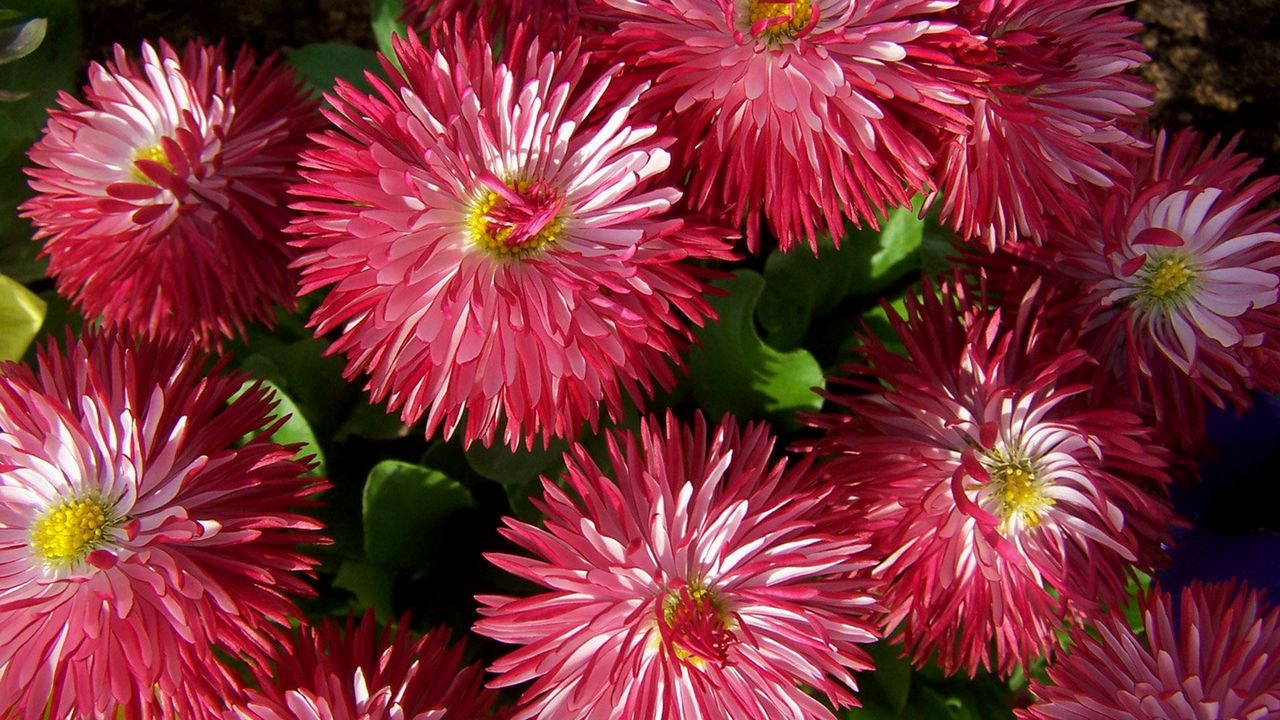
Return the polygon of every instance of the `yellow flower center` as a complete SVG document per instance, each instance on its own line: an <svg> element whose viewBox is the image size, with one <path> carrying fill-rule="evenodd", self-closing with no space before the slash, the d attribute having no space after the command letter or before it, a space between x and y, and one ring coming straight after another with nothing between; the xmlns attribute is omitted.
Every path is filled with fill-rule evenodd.
<svg viewBox="0 0 1280 720"><path fill-rule="evenodd" d="M792 2L764 2L760 0L749 0L747 11L749 23L754 33L772 40L794 37L808 26L813 18L813 8L810 0L796 0Z"/></svg>
<svg viewBox="0 0 1280 720"><path fill-rule="evenodd" d="M995 514L1000 518L999 533L1006 535L1020 528L1032 529L1038 526L1048 508L1054 504L1053 498L1046 497L1044 491L1047 484L1042 480L1031 462L1024 458L1009 456L997 449L987 452L986 462L995 501Z"/></svg>
<svg viewBox="0 0 1280 720"><path fill-rule="evenodd" d="M137 167L136 162L140 160L145 160L159 163L171 171L172 167L162 146L157 143L148 147L140 149L133 155L132 160L133 165L130 172L130 179L136 182L152 185L156 185L151 179Z"/></svg>
<svg viewBox="0 0 1280 720"><path fill-rule="evenodd" d="M467 223L467 228L473 242L479 247L495 256L503 258L525 258L536 254L558 241L563 230L565 221L565 196L544 181L508 181L499 183L492 178L487 182L482 181L482 192L472 206Z"/></svg>
<svg viewBox="0 0 1280 720"><path fill-rule="evenodd" d="M731 615L725 611L723 604L716 594L700 580L695 580L678 591L670 591L662 598L659 642L663 642L678 661L701 671L710 663L722 664L726 660L728 649L734 638L731 631L734 624Z"/></svg>
<svg viewBox="0 0 1280 720"><path fill-rule="evenodd" d="M1144 266L1141 275L1142 292L1151 300L1157 303L1169 303L1178 301L1190 292L1196 276L1185 257L1177 253L1161 258L1150 258Z"/></svg>
<svg viewBox="0 0 1280 720"><path fill-rule="evenodd" d="M78 499L65 501L51 510L32 527L31 544L38 555L51 565L70 565L80 561L93 550L101 546L106 540L106 532L112 524L110 509L96 494Z"/></svg>

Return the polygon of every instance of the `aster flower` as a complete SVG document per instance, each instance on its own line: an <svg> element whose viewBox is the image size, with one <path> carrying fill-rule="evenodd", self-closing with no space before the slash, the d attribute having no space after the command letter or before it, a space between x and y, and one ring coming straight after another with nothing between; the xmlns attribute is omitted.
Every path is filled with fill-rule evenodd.
<svg viewBox="0 0 1280 720"><path fill-rule="evenodd" d="M1191 130L1172 135L1159 134L1153 158L1136 166L1132 191L1112 195L1101 203L1100 221L1060 238L1043 254L1057 276L1075 287L1077 317L1086 317L1085 341L1108 374L1135 396L1152 405L1157 421L1172 437L1191 442L1203 434L1203 401L1247 407L1250 389L1280 390L1280 210L1258 207L1280 187L1280 177L1249 179L1260 163L1234 151L1236 143L1205 143Z"/></svg>
<svg viewBox="0 0 1280 720"><path fill-rule="evenodd" d="M936 175L943 197L941 217L950 221L962 236L981 239L990 249L1021 236L1037 240L1047 237L1051 221L1067 222L1092 210L1085 187L1110 188L1128 179L1125 165L1108 153L1145 147L1130 131L1141 110L1151 103L1151 90L1131 71L1148 59L1134 36L1142 27L1117 8L1127 0L964 0L948 14L971 33L957 44L957 56L962 63L981 72L985 80L977 85L969 107L971 122L959 137L942 133Z"/></svg>
<svg viewBox="0 0 1280 720"><path fill-rule="evenodd" d="M303 475L308 466L293 459L294 451L267 440L272 403L263 387L252 387L233 400L244 378L207 374L195 355L174 345L133 347L113 337L90 335L62 352L50 347L41 352L39 374L11 362L0 367L0 699L0 715L17 718L115 717L117 706L129 717L210 718L235 680L215 662L212 644L231 654L260 655L272 644L268 629L298 612L287 596L311 592L298 575L315 565L294 546L321 540L316 522L291 511L324 485Z"/></svg>
<svg viewBox="0 0 1280 720"><path fill-rule="evenodd" d="M1108 720L1121 717L1136 720L1200 720L1207 718L1258 720L1280 716L1280 609L1268 604L1256 589L1234 583L1184 587L1178 600L1159 590L1147 594L1141 603L1145 637L1136 637L1119 611L1097 623L1096 634L1075 631L1070 654L1047 669L1051 684L1034 681L1030 689L1039 700L1028 709L1014 711L1020 720Z"/></svg>
<svg viewBox="0 0 1280 720"><path fill-rule="evenodd" d="M872 223L889 208L908 206L913 195L928 185L932 154L907 126L910 118L960 131L962 94L933 66L951 62L941 48L955 29L951 23L937 21L937 12L955 3L945 0L800 0L791 3L754 0L603 0L620 24L615 34L618 53L654 76L654 88L644 97L644 108L686 137L681 158L692 175L691 196L694 207L746 220L749 245L756 248L761 217L767 219L784 250L806 241L816 253L818 235L825 230L837 239L844 234L844 219ZM690 129L709 128L703 135Z"/></svg>
<svg viewBox="0 0 1280 720"><path fill-rule="evenodd" d="M829 398L838 409L812 418L826 433L813 450L830 458L825 467L833 483L840 483L883 560L872 574L883 586L884 626L919 665L935 654L945 672L994 668L1003 675L1056 647L1056 630L1124 595L1131 565L1149 568L1160 559L1171 513L1164 495L1165 454L1151 444L1150 433L1134 414L1103 404L1086 406L1077 400L1089 387L1064 381L1087 357L1058 326L1040 323L1037 306L1054 300L1033 285L1014 316L992 309L970 289L954 280L907 297L905 319L889 313L907 356L896 355L872 335L863 340L865 363L831 379L829 387L856 390L862 394L835 392Z"/></svg>
<svg viewBox="0 0 1280 720"><path fill-rule="evenodd" d="M292 307L297 282L287 265L296 253L285 243L283 231L291 216L284 202L306 134L322 120L291 71L273 57L258 66L247 52L228 68L222 48L190 43L181 55L162 41L158 49L144 42L138 63L116 45L114 62L90 65L85 103L63 93L43 135L28 153L35 166L27 171L36 195L22 206L22 214L34 223L59 292L71 299L84 314L136 334L210 344L242 332L245 322L272 322L277 304Z"/></svg>
<svg viewBox="0 0 1280 720"><path fill-rule="evenodd" d="M494 64L489 44L458 36L429 52L413 37L395 45L403 76L384 60L392 85L379 82L372 96L340 83L330 117L338 127L321 138L322 150L306 153L301 208L311 213L300 224L304 291L333 286L311 319L318 334L342 329L331 350L347 354L347 376L369 371L368 390L411 424L425 415L428 436L441 427L448 437L462 424L464 441L491 443L501 423L507 445L575 434L585 421L596 427L601 400L614 418L621 413L624 394L640 403L655 379L665 388L674 384L673 364L689 339L688 320L699 323L710 313L701 272L681 260L729 255L722 237L667 214L681 193L649 182L670 160L651 127L627 125L637 90L615 107L597 106L618 67L588 86L582 83L583 59L575 42L561 52L541 53L536 40L509 48L511 64Z"/></svg>
<svg viewBox="0 0 1280 720"><path fill-rule="evenodd" d="M495 696L482 688L483 671L478 664L462 666L463 643L451 644L448 631L439 628L415 640L408 633L406 617L392 636L389 631L379 632L372 611L366 613L358 624L349 616L344 630L330 617L317 628L300 627L275 652L272 663L274 669L262 668L255 673L259 689L246 691L244 700L226 713L225 720L473 720L487 716Z"/></svg>
<svg viewBox="0 0 1280 720"><path fill-rule="evenodd" d="M748 426L740 432L730 417L710 432L700 415L690 430L668 416L665 426L656 420L642 422L638 437L622 432L610 436L609 455L616 480L608 478L580 444L570 452L565 480L576 501L549 480L544 480L545 529L508 519L504 535L537 557L495 554L488 558L505 570L549 590L525 599L481 595L479 633L524 647L493 663L494 685L509 686L532 680L515 718L669 718L833 718L831 712L797 685L809 685L840 706L852 705L853 671L868 669L868 657L856 644L875 640L866 619L874 609L862 571L869 565L861 537L834 533L825 527L827 490L810 484L805 466L785 472L785 462L769 463L772 440L763 426Z"/></svg>

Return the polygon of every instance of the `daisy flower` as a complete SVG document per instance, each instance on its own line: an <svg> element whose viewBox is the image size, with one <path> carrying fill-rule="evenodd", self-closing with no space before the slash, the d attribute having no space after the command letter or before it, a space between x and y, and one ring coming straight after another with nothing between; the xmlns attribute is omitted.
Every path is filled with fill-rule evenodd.
<svg viewBox="0 0 1280 720"><path fill-rule="evenodd" d="M588 85L581 81L585 59L574 42L562 52L541 52L536 40L508 48L511 64L495 64L490 46L458 35L431 52L414 37L395 45L403 75L384 60L391 81L368 96L341 82L329 114L336 126L319 140L324 148L305 154L301 209L308 213L298 225L304 292L332 286L311 319L318 335L340 330L331 350L346 354L348 376L369 372L368 390L411 424L425 415L428 437L440 428L449 437L461 426L464 442L490 444L501 425L507 445L574 435L586 421L596 428L602 400L613 418L621 414L624 396L641 403L655 380L665 388L675 383L673 367L690 337L688 321L699 323L711 313L702 272L684 260L730 256L725 239L668 213L680 191L650 182L670 161L652 126L628 124L638 89L614 107L598 105L618 67Z"/></svg>
<svg viewBox="0 0 1280 720"><path fill-rule="evenodd" d="M696 208L745 219L750 247L757 247L761 218L767 219L784 250L804 241L816 252L819 234L844 235L844 218L873 224L887 209L909 205L913 195L927 186L933 155L907 124L912 119L960 130L963 95L933 67L951 63L941 48L954 32L954 24L938 21L937 12L955 4L949 0L797 0L786 2L755 0L601 0L613 10L609 18L619 23L614 42L618 54L654 78L654 88L643 98L645 111L669 124L684 140L681 160L692 173L691 200Z"/></svg>
<svg viewBox="0 0 1280 720"><path fill-rule="evenodd" d="M478 664L462 666L463 643L451 643L448 630L438 629L414 640L407 631L407 618L403 618L393 636L388 630L379 633L373 613L369 610L358 623L350 616L343 629L331 618L326 618L318 628L300 627L275 651L270 668L259 668L255 674L258 689L247 690L243 701L227 712L224 720L476 720L487 717L495 696L482 688L483 670Z"/></svg>
<svg viewBox="0 0 1280 720"><path fill-rule="evenodd" d="M612 480L580 444L569 453L565 481L576 500L554 483L544 479L544 529L509 519L504 534L535 557L495 554L488 557L501 568L548 590L528 598L482 596L478 633L523 646L492 665L498 687L532 681L514 718L581 718L593 720L641 718L721 719L727 717L785 719L834 718L829 709L800 687L807 684L839 706L853 705L854 679L850 671L869 669L869 658L857 645L875 640L867 620L876 607L867 593L865 541L827 528L827 490L813 485L804 465L786 472L785 462L769 463L773 442L763 425L738 430L731 417L710 432L700 415L691 430L668 416L665 425L655 420L643 421L638 435L613 433L609 445Z"/></svg>
<svg viewBox="0 0 1280 720"><path fill-rule="evenodd" d="M1125 165L1108 153L1146 147L1130 133L1140 112L1151 103L1151 90L1132 71L1148 58L1134 37L1142 25L1121 12L1126 0L964 0L948 14L971 33L957 47L959 62L982 73L969 106L971 121L959 136L942 135L936 176L942 197L941 214L962 236L982 240L991 250L1020 236L1039 241L1047 237L1051 220L1066 221L1092 210L1083 187L1110 188L1128 179Z"/></svg>
<svg viewBox="0 0 1280 720"><path fill-rule="evenodd" d="M1111 377L1154 408L1156 420L1173 437L1193 440L1203 434L1204 401L1247 407L1251 389L1280 391L1280 210L1260 207L1280 186L1280 177L1250 179L1260 162L1235 152L1235 143L1206 143L1192 130L1158 135L1153 157L1137 166L1131 192L1113 194L1101 203L1100 221L1060 237L1046 253L1056 275L1075 286L1077 316L1086 318L1085 342Z"/></svg>
<svg viewBox="0 0 1280 720"><path fill-rule="evenodd" d="M1166 457L1136 416L1111 406L1079 403L1088 386L1064 381L1087 358L1056 325L1041 325L1035 308L1054 299L1032 286L1015 316L992 310L967 287L952 281L907 297L905 318L888 312L907 355L897 355L872 335L862 340L865 363L831 379L830 386L859 392L834 391L829 399L837 409L812 420L827 432L813 450L829 459L824 467L832 483L840 484L882 560L872 573L883 589L885 635L902 644L918 666L934 656L947 673L992 668L1003 674L1054 649L1059 628L1124 596L1131 566L1150 569L1161 557L1171 512L1164 494Z"/></svg>
<svg viewBox="0 0 1280 720"><path fill-rule="evenodd" d="M311 593L299 575L315 566L296 546L321 541L318 523L289 509L303 504L325 484L304 475L309 466L293 459L294 450L269 441L272 402L262 387L252 387L236 398L244 378L207 373L195 354L174 344L133 346L114 337L91 335L60 352L52 347L41 352L39 374L11 362L0 367L0 699L0 716L18 718L116 717L117 707L128 717L210 718L236 680L217 663L212 646L235 655L259 656L271 646L269 630L298 612L288 596Z"/></svg>
<svg viewBox="0 0 1280 720"><path fill-rule="evenodd" d="M1183 589L1178 599L1157 589L1142 598L1143 637L1136 637L1119 611L1096 623L1096 633L1075 631L1069 655L1048 667L1049 684L1034 680L1030 691L1039 699L1030 708L1014 711L1019 720L1109 720L1122 717L1134 720L1202 720L1209 718L1252 720L1280 717L1280 609L1268 604L1258 590L1234 583L1210 585L1195 584Z"/></svg>
<svg viewBox="0 0 1280 720"><path fill-rule="evenodd" d="M71 299L85 315L135 334L211 345L242 332L246 322L273 323L276 306L293 307L297 279L287 266L295 255L282 234L292 215L285 205L287 188L296 180L296 158L322 120L293 72L273 57L259 65L246 53L228 67L222 48L192 43L180 54L162 41L158 48L143 42L140 63L116 45L114 61L90 66L84 102L62 93L41 139L31 149L30 185L37 195L22 205L22 215L32 221L60 293Z"/></svg>

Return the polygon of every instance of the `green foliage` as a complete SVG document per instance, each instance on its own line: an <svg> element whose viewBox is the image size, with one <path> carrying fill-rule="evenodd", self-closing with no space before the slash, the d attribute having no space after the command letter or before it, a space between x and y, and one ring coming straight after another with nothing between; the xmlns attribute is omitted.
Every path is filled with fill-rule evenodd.
<svg viewBox="0 0 1280 720"><path fill-rule="evenodd" d="M0 274L0 360L17 360L22 357L40 329L46 315L47 305L43 300L7 276Z"/></svg>
<svg viewBox="0 0 1280 720"><path fill-rule="evenodd" d="M381 567L395 569L422 568L428 565L444 538L441 531L449 515L460 509L475 506L475 501L470 492L457 481L436 470L395 460L386 460L377 464L368 475L363 494L363 513L365 553L369 561Z"/></svg>
<svg viewBox="0 0 1280 720"><path fill-rule="evenodd" d="M339 43L311 43L288 53L287 61L310 88L318 94L332 91L337 79L342 79L367 92L372 90L372 86L365 77L364 72L376 73L381 69L374 51Z"/></svg>
<svg viewBox="0 0 1280 720"><path fill-rule="evenodd" d="M818 409L823 401L813 388L825 387L822 370L812 355L803 349L782 352L763 342L756 330L754 316L757 303L765 287L765 279L755 272L740 269L732 278L715 283L728 295L711 299L719 320L706 326L696 333L699 344L691 350L689 360L690 382L693 395L701 407L715 419L728 411L742 417L767 417L787 422L797 409Z"/></svg>
<svg viewBox="0 0 1280 720"><path fill-rule="evenodd" d="M990 675L980 675L973 679L957 676L943 677L936 667L930 666L923 671L914 671L907 660L899 657L899 649L882 642L868 648L873 658L875 670L858 676L860 690L858 697L863 707L843 710L838 716L844 720L1012 720L1013 693L1007 684Z"/></svg>
<svg viewBox="0 0 1280 720"><path fill-rule="evenodd" d="M310 458L314 466L307 474L321 476L326 474L324 452L307 419L290 397L274 383L268 380L251 380L246 383L236 395L240 395L256 384L260 384L269 390L272 398L276 404L271 414L272 420L283 417L284 421L272 436L272 440L283 445L298 445L297 458Z"/></svg>
<svg viewBox="0 0 1280 720"><path fill-rule="evenodd" d="M72 0L6 0L5 5L9 18L43 18L47 23L43 41L33 49L29 47L39 26L27 26L22 44L31 51L19 58L7 55L7 61L0 64L0 92L12 101L0 102L0 272L20 283L29 284L44 277L44 264L36 258L39 245L32 241L32 228L28 222L18 217L17 206L31 195L21 168L27 163L26 150L35 140L47 120L47 108L54 106L57 91L72 88L82 71L80 14L78 4Z"/></svg>
<svg viewBox="0 0 1280 720"><path fill-rule="evenodd" d="M43 41L47 30L48 22L45 18L34 18L8 26L0 26L0 64L12 62L32 53ZM11 11L0 11L0 22L11 20L18 14ZM0 100L17 100L19 96L8 95L4 90L0 89Z"/></svg>
<svg viewBox="0 0 1280 720"><path fill-rule="evenodd" d="M404 12L404 4L402 0L371 0L371 19L374 35L381 53L398 66L399 64L395 57L392 44L392 36L397 34L403 38L407 33L407 27L400 19Z"/></svg>

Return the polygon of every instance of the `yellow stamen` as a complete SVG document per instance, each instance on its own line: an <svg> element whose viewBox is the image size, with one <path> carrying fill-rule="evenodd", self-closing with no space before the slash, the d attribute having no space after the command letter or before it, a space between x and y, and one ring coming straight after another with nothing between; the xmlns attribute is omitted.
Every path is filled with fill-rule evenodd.
<svg viewBox="0 0 1280 720"><path fill-rule="evenodd" d="M999 532L1006 535L1017 528L1034 528L1039 525L1045 512L1054 504L1053 499L1045 496L1044 492L1046 485L1030 461L1023 458L1009 456L998 450L988 451L986 463L996 502L995 513L1000 519Z"/></svg>
<svg viewBox="0 0 1280 720"><path fill-rule="evenodd" d="M139 160L146 160L159 163L171 171L172 167L162 146L158 143L139 150L133 155L131 165ZM133 181L151 185L156 184L134 164L132 165L130 177Z"/></svg>
<svg viewBox="0 0 1280 720"><path fill-rule="evenodd" d="M103 544L106 539L106 532L112 523L109 507L96 496L92 495L78 499L66 501L51 510L32 527L31 545L44 560L53 565L69 565L80 561L90 552Z"/></svg>
<svg viewBox="0 0 1280 720"><path fill-rule="evenodd" d="M558 240L563 229L565 219L564 214L560 213L531 238L521 242L511 242L512 227L495 221L491 214L508 202L493 190L484 190L472 207L467 222L467 229L474 243L484 250L498 257L516 259L535 255ZM517 193L527 193L532 185L526 181L507 181L506 185Z"/></svg>
<svg viewBox="0 0 1280 720"><path fill-rule="evenodd" d="M1187 260L1179 255L1171 255L1162 259L1150 259L1144 266L1142 275L1143 289L1154 300L1167 302L1176 300L1188 293L1196 275L1188 266Z"/></svg>
<svg viewBox="0 0 1280 720"><path fill-rule="evenodd" d="M774 40L793 37L806 28L812 19L813 11L811 0L797 0L793 2L766 2L759 0L749 0L748 9L748 22L753 27L759 22L787 18L786 22L770 25L761 31L760 35Z"/></svg>

